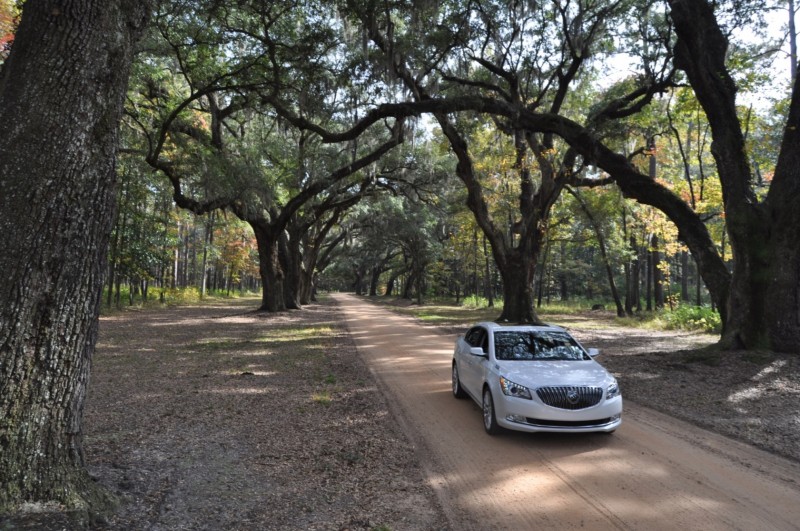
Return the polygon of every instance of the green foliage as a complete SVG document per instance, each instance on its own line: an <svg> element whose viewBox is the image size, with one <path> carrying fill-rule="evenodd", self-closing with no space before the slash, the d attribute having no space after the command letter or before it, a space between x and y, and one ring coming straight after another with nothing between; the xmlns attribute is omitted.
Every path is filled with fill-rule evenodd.
<svg viewBox="0 0 800 531"><path fill-rule="evenodd" d="M474 294L470 294L461 301L461 306L474 309L485 308L489 307L488 299L482 296ZM503 303L502 299L494 301L495 308L499 311L503 308Z"/></svg>
<svg viewBox="0 0 800 531"><path fill-rule="evenodd" d="M720 334L722 325L719 313L707 306L700 306L680 305L671 311L667 309L651 312L641 312L632 317L619 318L615 319L620 325L661 330L684 330Z"/></svg>
<svg viewBox="0 0 800 531"><path fill-rule="evenodd" d="M677 307L674 311L667 311L663 312L663 318L666 324L666 329L672 329L695 330L710 333L720 333L722 325L719 313L707 306L694 306L682 305Z"/></svg>
<svg viewBox="0 0 800 531"><path fill-rule="evenodd" d="M7 56L14 39L14 35L18 21L20 7L18 2L10 0L0 0L0 65L2 65Z"/></svg>
<svg viewBox="0 0 800 531"><path fill-rule="evenodd" d="M122 306L136 308L149 308L161 306L180 306L202 304L208 303L218 299L225 300L257 297L261 294L256 292L235 290L230 292L222 289L208 291L205 297L201 297L200 289L195 286L191 286L183 288L149 288L147 300L143 300L140 293L131 296L131 287L124 283L120 287L120 300L132 302L126 303ZM100 312L104 314L114 311L103 304ZM103 293L103 298L108 297L107 287Z"/></svg>

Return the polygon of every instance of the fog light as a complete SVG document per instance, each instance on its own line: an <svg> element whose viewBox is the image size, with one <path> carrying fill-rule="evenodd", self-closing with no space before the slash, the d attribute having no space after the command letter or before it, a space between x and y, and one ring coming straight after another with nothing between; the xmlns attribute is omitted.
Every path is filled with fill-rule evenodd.
<svg viewBox="0 0 800 531"><path fill-rule="evenodd" d="M527 422L526 417L519 415L509 414L511 415L507 415L506 420L510 422L521 423L525 423Z"/></svg>

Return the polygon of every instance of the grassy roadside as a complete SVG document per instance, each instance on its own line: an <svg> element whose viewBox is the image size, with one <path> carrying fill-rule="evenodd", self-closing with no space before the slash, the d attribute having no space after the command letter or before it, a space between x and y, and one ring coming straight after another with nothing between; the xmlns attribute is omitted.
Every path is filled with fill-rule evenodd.
<svg viewBox="0 0 800 531"><path fill-rule="evenodd" d="M129 311L152 310L166 310L178 307L214 304L236 304L236 301L248 301L244 303L257 305L262 294L256 292L224 291L209 291L203 297L196 287L178 289L170 288L150 288L146 301L138 294L133 299L129 299L129 292L127 288L121 291L119 303L112 296L112 303L108 305L107 290L103 292L100 311L101 316L117 315Z"/></svg>
<svg viewBox="0 0 800 531"><path fill-rule="evenodd" d="M657 311L640 312L631 317L618 318L612 310L592 310L588 303L577 302L566 304L553 304L540 307L535 310L543 321L565 327L578 326L585 328L609 327L634 328L657 331L678 330L703 332L713 334L721 332L721 325L719 314L707 307L679 306L673 310L666 309ZM371 302L387 307L398 313L414 317L427 324L438 326L448 329L465 329L475 322L496 320L502 311L502 307L489 307L485 305L457 304L451 300L433 300L420 305L406 299L390 297L363 297Z"/></svg>
<svg viewBox="0 0 800 531"><path fill-rule="evenodd" d="M453 332L464 331L476 322L497 320L502 311L502 307L492 307L465 305L457 305L452 301L431 301L420 306L406 299L381 297L362 297L372 303L378 304L400 314L416 318L423 323ZM575 305L552 305L537 309L537 313L545 321L560 326L568 327L579 326L586 328L591 328L615 326L613 312L602 310L597 311L590 310L587 306Z"/></svg>

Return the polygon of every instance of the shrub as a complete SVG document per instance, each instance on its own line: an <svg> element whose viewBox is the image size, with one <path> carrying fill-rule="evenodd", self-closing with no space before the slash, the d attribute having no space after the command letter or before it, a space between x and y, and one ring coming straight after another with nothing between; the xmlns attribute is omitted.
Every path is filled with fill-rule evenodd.
<svg viewBox="0 0 800 531"><path fill-rule="evenodd" d="M666 324L667 329L699 330L708 333L720 333L722 328L722 323L719 313L707 306L680 306L673 311L669 312L665 312L663 317Z"/></svg>
<svg viewBox="0 0 800 531"><path fill-rule="evenodd" d="M488 308L488 299L482 296L476 295L473 294L463 298L461 302L462 307L479 309L478 308ZM498 300L495 301L495 306L498 306Z"/></svg>

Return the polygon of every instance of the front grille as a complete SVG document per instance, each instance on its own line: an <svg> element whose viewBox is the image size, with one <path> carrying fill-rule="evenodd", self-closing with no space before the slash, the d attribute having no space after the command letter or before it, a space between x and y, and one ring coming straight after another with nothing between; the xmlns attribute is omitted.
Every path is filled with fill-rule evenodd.
<svg viewBox="0 0 800 531"><path fill-rule="evenodd" d="M562 409L573 410L583 409L597 405L603 397L603 391L601 387L571 386L560 386L558 387L541 387L536 390L537 395L546 405Z"/></svg>

